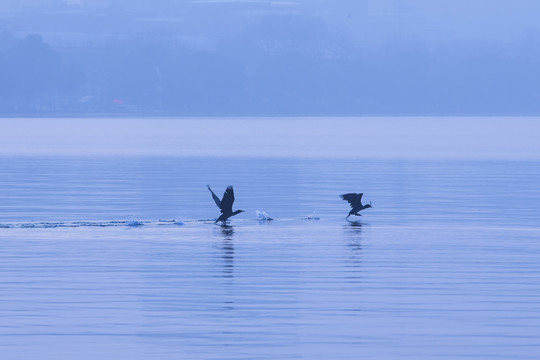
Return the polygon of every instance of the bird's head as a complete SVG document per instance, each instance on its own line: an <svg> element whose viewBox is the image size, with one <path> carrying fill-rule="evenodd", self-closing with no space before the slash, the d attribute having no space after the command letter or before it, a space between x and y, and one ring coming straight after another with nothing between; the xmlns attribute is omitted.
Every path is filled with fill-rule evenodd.
<svg viewBox="0 0 540 360"><path fill-rule="evenodd" d="M371 201L370 203L365 205L365 208L372 208Z"/></svg>
<svg viewBox="0 0 540 360"><path fill-rule="evenodd" d="M235 215L245 212L244 210L237 210L234 212L234 216Z"/></svg>

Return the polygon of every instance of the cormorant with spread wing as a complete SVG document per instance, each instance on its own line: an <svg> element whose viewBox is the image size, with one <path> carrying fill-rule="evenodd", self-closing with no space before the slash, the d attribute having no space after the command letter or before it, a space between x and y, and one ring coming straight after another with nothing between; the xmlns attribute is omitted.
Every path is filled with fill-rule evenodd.
<svg viewBox="0 0 540 360"><path fill-rule="evenodd" d="M358 216L362 216L358 212L364 209L373 207L371 206L371 201L370 204L363 205L361 201L363 194L364 193L347 193L339 196L344 200L348 201L352 209L350 211L346 218L347 220L349 216L353 215Z"/></svg>
<svg viewBox="0 0 540 360"><path fill-rule="evenodd" d="M222 199L220 200L212 190L208 184L207 186L212 195L213 199L218 207L220 208L222 214L220 216L215 222L221 221L224 223L231 217L240 213L245 212L242 210L237 210L233 212L232 207L234 200L234 191L232 186L228 186L225 191Z"/></svg>

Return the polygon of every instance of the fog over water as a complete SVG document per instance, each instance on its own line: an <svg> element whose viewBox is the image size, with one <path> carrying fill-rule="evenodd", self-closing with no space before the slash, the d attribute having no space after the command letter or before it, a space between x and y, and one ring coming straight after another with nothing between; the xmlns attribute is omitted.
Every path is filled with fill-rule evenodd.
<svg viewBox="0 0 540 360"><path fill-rule="evenodd" d="M458 159L513 159L538 160L540 156L540 122L535 118L317 118L162 118L144 119L140 118L44 119L1 119L0 123L4 131L0 132L0 155L130 155L203 156L328 158Z"/></svg>

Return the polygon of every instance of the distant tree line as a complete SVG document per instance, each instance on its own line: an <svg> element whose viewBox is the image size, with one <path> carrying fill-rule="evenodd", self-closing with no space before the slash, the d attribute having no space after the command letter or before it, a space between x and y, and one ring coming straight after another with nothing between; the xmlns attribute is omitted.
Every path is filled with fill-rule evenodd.
<svg viewBox="0 0 540 360"><path fill-rule="evenodd" d="M19 39L3 31L0 35L0 111L7 113L19 113L56 111L69 108L76 102L86 81L82 65L67 63L63 61L61 56L44 41L40 35L34 34Z"/></svg>
<svg viewBox="0 0 540 360"><path fill-rule="evenodd" d="M217 42L208 48L197 48L171 38L135 36L104 42L98 46L64 49L51 47L38 33L19 38L7 32L0 32L0 114L47 114L54 113L87 114L108 113L131 114L217 115L540 115L540 48L537 35L510 45L473 43L437 44L396 38L374 46L359 44L341 35L328 30L323 23L314 18L276 19L269 17L245 30L242 36Z"/></svg>

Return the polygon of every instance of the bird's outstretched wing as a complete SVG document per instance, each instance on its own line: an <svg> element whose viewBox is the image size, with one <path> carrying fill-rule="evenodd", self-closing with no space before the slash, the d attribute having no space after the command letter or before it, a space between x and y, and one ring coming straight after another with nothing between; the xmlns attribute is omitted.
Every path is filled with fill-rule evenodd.
<svg viewBox="0 0 540 360"><path fill-rule="evenodd" d="M232 207L234 200L234 191L232 186L228 186L225 191L222 199L220 208L222 213L225 213L232 212Z"/></svg>
<svg viewBox="0 0 540 360"><path fill-rule="evenodd" d="M221 202L220 200L211 189L208 184L207 187L211 193L213 198L213 199L218 207L221 208Z"/></svg>
<svg viewBox="0 0 540 360"><path fill-rule="evenodd" d="M353 208L357 205L361 204L361 200L363 195L363 193L347 193L339 196L344 200L348 201L351 207L352 208Z"/></svg>

